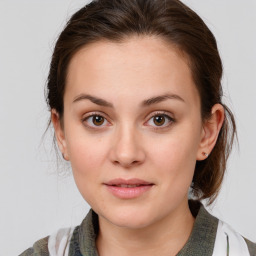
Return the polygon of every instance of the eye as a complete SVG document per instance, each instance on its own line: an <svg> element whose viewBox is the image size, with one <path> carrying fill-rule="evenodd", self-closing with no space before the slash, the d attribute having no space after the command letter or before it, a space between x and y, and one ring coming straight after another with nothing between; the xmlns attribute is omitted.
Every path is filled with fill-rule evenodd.
<svg viewBox="0 0 256 256"><path fill-rule="evenodd" d="M149 123L151 123L154 128L154 129L158 129L157 127L161 128L159 129L167 127L172 124L175 120L170 116L165 113L167 112L156 112L158 113L154 113L154 115L150 118ZM150 122L150 120L151 120L153 121Z"/></svg>
<svg viewBox="0 0 256 256"><path fill-rule="evenodd" d="M107 121L106 118L101 115L97 113L90 113L90 114L82 119L82 121L87 127L91 128L95 128L99 127L104 126L104 123L105 125Z"/></svg>

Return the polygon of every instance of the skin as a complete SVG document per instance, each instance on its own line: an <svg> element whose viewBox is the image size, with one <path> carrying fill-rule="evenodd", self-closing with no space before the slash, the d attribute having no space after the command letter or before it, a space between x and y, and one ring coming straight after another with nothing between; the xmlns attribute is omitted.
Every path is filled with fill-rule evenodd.
<svg viewBox="0 0 256 256"><path fill-rule="evenodd" d="M173 46L156 37L143 36L145 37L131 37L120 43L105 41L96 42L81 49L73 57L69 66L64 99L64 109L63 124L62 126L58 114L53 108L52 119L58 144L66 160L71 162L74 177L78 188L83 197L99 216L100 230L96 243L100 255L160 255L175 255L184 245L188 239L194 224L194 219L189 209L187 195L193 176L196 162L207 158L202 152L210 153L216 142L224 117L223 107L218 104L213 106L211 119L204 122L201 118L199 94L192 78L191 71L184 56ZM131 199L120 199L109 192L104 183L117 178L129 179L138 178L154 184L150 190L138 197ZM140 103L152 97L162 95L166 93L177 96L143 108ZM81 94L89 94L107 101L114 107L99 106L87 99L81 99ZM89 113L105 117L97 122L92 117L87 118ZM169 115L159 124L154 116Z"/></svg>

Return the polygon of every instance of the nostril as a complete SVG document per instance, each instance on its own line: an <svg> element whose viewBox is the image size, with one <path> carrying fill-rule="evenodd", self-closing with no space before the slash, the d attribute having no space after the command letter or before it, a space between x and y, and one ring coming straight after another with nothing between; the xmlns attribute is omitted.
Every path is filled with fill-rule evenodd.
<svg viewBox="0 0 256 256"><path fill-rule="evenodd" d="M120 163L118 161L114 161L114 164L117 165Z"/></svg>
<svg viewBox="0 0 256 256"><path fill-rule="evenodd" d="M139 161L136 160L131 162L120 162L116 160L117 161L112 162L116 165L120 165L125 167L129 167L139 164Z"/></svg>

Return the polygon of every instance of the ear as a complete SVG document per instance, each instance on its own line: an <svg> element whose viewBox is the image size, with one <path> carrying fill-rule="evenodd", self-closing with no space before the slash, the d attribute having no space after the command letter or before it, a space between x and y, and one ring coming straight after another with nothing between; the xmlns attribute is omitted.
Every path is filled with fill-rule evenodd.
<svg viewBox="0 0 256 256"><path fill-rule="evenodd" d="M64 159L68 161L69 159L67 149L67 145L65 137L64 129L60 119L59 114L55 109L52 109L51 112L51 120L54 127L55 133L55 137L57 141L59 149L61 152Z"/></svg>
<svg viewBox="0 0 256 256"><path fill-rule="evenodd" d="M197 160L202 160L206 159L213 149L216 143L221 127L222 127L225 115L224 107L220 104L215 104L212 108L211 113L211 117L205 121L203 125L201 139L197 154Z"/></svg>

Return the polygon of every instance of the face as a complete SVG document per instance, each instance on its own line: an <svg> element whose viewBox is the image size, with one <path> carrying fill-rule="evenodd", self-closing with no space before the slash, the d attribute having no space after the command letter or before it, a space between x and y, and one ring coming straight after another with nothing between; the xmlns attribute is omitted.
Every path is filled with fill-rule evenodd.
<svg viewBox="0 0 256 256"><path fill-rule="evenodd" d="M204 134L200 111L200 98L192 78L191 71L185 58L171 45L166 43L159 38L149 37L134 37L120 43L101 41L85 47L75 54L70 63L64 97L64 105L63 128L59 128L55 125L57 133L59 146L66 159L70 161L77 186L81 194L99 216L113 224L122 227L138 228L145 227L183 210L187 202L187 193L193 177L196 162L202 155L202 142Z"/></svg>

